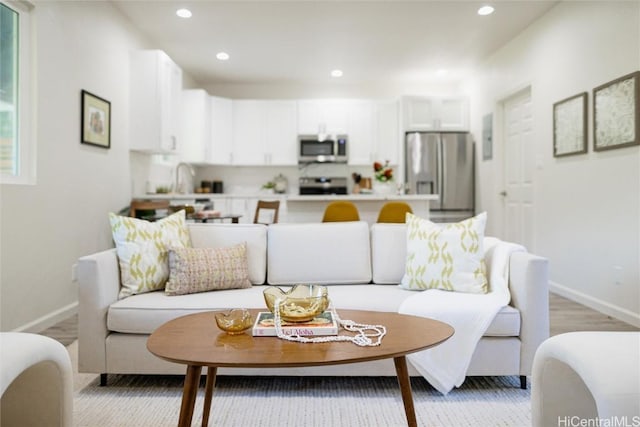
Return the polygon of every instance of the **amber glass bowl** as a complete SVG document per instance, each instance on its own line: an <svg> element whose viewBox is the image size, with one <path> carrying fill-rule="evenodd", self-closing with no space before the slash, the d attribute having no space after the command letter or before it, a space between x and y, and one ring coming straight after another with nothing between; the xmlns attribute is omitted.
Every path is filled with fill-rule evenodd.
<svg viewBox="0 0 640 427"><path fill-rule="evenodd" d="M289 322L304 322L309 321L326 310L329 304L328 291L326 287L321 285L314 285L298 284L286 292L278 287L268 287L263 293L266 304L269 310L274 313L276 302L280 298L280 315L282 320Z"/></svg>
<svg viewBox="0 0 640 427"><path fill-rule="evenodd" d="M245 309L233 309L227 313L221 312L215 314L216 323L219 328L231 335L241 334L248 329L252 327L253 323L253 319L249 311Z"/></svg>

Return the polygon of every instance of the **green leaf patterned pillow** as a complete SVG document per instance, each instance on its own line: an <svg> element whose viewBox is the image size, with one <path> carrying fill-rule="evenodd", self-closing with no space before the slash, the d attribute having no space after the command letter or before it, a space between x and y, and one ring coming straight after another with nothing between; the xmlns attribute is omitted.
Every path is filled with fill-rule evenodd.
<svg viewBox="0 0 640 427"><path fill-rule="evenodd" d="M488 293L488 285L484 260L483 240L487 216L485 212L474 217L455 224L439 225L411 214L407 214L407 257L405 269L405 273L399 286L405 289L416 290L435 289L471 293Z"/></svg>
<svg viewBox="0 0 640 427"><path fill-rule="evenodd" d="M189 234L186 226L185 211L183 210L155 222L150 222L130 217L119 216L109 212L109 217L120 268L121 280L120 298L142 293L163 289L169 276L168 253L169 248L176 247L182 248L191 246Z"/></svg>

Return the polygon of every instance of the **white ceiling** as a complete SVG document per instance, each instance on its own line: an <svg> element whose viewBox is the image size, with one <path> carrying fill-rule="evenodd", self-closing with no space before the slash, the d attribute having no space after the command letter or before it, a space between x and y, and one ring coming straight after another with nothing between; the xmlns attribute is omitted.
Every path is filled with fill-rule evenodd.
<svg viewBox="0 0 640 427"><path fill-rule="evenodd" d="M485 2L471 1L338 1L269 1L217 1L211 0L189 1L114 1L115 6L148 37L154 47L164 50L201 86L230 83L239 84L317 84L331 80L330 71L337 67L345 72L340 82L351 83L384 84L390 82L456 82L482 60L512 39L558 2L545 0L493 1L496 11L492 15L481 17L475 12ZM194 12L190 19L178 18L174 12L183 6ZM224 62L217 60L214 55L220 51L229 53L230 59ZM441 69L449 70L445 76L436 72Z"/></svg>

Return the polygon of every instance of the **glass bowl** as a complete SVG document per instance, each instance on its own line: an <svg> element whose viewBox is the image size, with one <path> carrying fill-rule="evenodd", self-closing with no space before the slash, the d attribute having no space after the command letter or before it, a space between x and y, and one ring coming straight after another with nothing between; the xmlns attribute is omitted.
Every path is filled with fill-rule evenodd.
<svg viewBox="0 0 640 427"><path fill-rule="evenodd" d="M280 316L283 321L292 322L305 322L309 321L326 310L329 304L328 291L326 287L321 285L316 285L298 284L286 292L278 287L268 287L263 293L266 304L269 310L274 313L276 302L280 298Z"/></svg>
<svg viewBox="0 0 640 427"><path fill-rule="evenodd" d="M253 326L253 319L249 311L245 309L233 309L227 313L223 312L215 313L215 318L217 326L228 334L233 335L241 334Z"/></svg>

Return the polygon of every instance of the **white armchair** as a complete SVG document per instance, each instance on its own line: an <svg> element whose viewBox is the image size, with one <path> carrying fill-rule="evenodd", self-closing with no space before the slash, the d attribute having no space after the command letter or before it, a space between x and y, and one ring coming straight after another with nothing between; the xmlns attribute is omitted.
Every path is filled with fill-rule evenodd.
<svg viewBox="0 0 640 427"><path fill-rule="evenodd" d="M0 390L1 396L0 423L3 427L56 426L67 427L73 424L73 378L71 361L68 352L62 344L48 337L28 333L6 332L0 334Z"/></svg>

